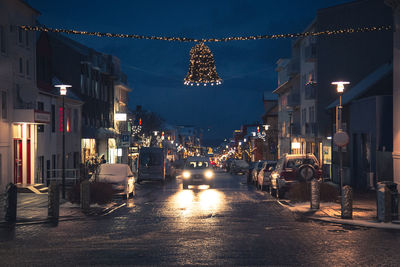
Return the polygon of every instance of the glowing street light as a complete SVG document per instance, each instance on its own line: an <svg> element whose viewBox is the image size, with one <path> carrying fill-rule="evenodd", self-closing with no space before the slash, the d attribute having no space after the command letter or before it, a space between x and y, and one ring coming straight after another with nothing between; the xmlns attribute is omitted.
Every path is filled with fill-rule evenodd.
<svg viewBox="0 0 400 267"><path fill-rule="evenodd" d="M71 85L61 84L59 85L55 85L55 87L59 88L60 92L60 94L62 97L62 128L63 126L62 133L62 198L65 199L65 173L65 108L64 99L67 94L67 88L73 87Z"/></svg>

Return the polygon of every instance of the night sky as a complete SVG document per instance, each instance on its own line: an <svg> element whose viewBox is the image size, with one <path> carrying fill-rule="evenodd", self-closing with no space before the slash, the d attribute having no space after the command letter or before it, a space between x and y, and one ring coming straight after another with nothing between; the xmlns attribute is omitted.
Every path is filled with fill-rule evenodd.
<svg viewBox="0 0 400 267"><path fill-rule="evenodd" d="M199 126L204 129L205 134L204 138L212 142L231 136L234 129L239 129L242 124L260 121L263 113L262 95L264 91L272 92L277 86L276 61L280 58L290 57L291 39L277 40L237 41L225 43L207 43L214 55L218 74L223 80L223 84L216 87L189 87L182 84L187 73L189 64L189 52L194 43L187 43L107 38L69 36L74 39L101 52L115 55L121 59L122 69L128 76L130 86L133 90L129 97L132 110L137 105L142 105L144 109L155 111L169 123L179 125L183 124ZM309 25L315 16L315 10L351 1L339 0L283 0L279 1L261 0L244 1L234 0L173 1L137 0L112 1L106 0L87 1L69 0L29 0L28 3L41 12L39 22L49 27L80 30L148 35L202 38L241 36L301 32Z"/></svg>

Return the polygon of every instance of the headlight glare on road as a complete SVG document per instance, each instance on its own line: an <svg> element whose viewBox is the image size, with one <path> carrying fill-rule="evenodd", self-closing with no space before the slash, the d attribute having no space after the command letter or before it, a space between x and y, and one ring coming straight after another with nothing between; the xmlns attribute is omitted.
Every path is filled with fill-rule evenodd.
<svg viewBox="0 0 400 267"><path fill-rule="evenodd" d="M207 179L211 179L214 175L215 174L211 171L209 170L204 173L204 174Z"/></svg>
<svg viewBox="0 0 400 267"><path fill-rule="evenodd" d="M184 176L182 177L186 179L190 178L191 174L189 173L191 172L185 171L181 174Z"/></svg>

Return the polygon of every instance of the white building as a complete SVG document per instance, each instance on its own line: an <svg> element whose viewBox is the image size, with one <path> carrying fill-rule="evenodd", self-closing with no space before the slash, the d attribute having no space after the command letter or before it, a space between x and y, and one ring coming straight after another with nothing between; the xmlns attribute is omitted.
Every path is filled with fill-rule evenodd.
<svg viewBox="0 0 400 267"><path fill-rule="evenodd" d="M39 12L34 9L22 0L5 0L0 2L0 91L1 101L0 130L0 192L4 190L6 184L10 183L29 184L34 183L37 147L37 133L36 129L43 119L46 120L40 112L35 111L35 102L37 94L36 80L35 35L33 32L21 30L17 25L35 25Z"/></svg>

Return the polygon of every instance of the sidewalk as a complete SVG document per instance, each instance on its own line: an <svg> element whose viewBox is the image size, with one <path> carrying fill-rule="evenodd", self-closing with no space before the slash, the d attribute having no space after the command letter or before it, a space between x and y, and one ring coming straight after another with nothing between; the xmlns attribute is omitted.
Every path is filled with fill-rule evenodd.
<svg viewBox="0 0 400 267"><path fill-rule="evenodd" d="M48 214L48 194L19 193L18 192L17 201L17 219L16 224L24 224L45 223L49 222L47 218ZM105 214L111 209L115 208L116 203L111 203L107 205L91 205L90 211L86 214L82 212L81 207L77 204L73 204L64 199L60 198L59 221L72 220L87 218L89 216ZM5 224L4 194L0 194L0 224Z"/></svg>
<svg viewBox="0 0 400 267"><path fill-rule="evenodd" d="M389 223L377 222L376 199L376 192L371 193L359 194L354 194L353 199L353 219L341 219L341 204L334 202L320 202L320 210L310 210L310 202L306 202L294 203L289 200L279 200L278 203L287 208L293 212L300 215L313 220L335 223L376 228L400 230L400 221L394 221Z"/></svg>

